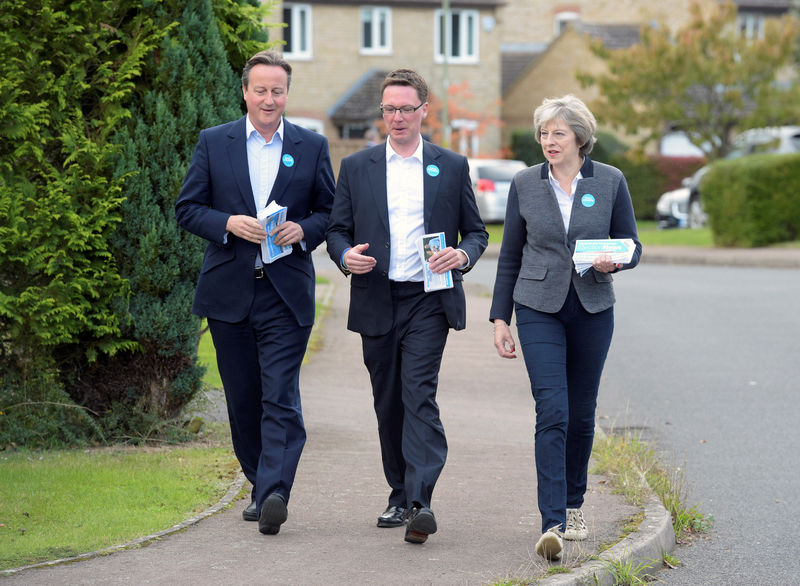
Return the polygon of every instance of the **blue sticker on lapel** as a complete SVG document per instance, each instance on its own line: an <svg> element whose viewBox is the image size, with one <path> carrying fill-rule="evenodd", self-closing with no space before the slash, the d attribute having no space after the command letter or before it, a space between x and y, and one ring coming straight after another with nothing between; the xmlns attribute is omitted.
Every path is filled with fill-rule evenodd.
<svg viewBox="0 0 800 586"><path fill-rule="evenodd" d="M282 158L282 163L287 167L291 167L293 166L295 162L293 156L289 154L284 154Z"/></svg>
<svg viewBox="0 0 800 586"><path fill-rule="evenodd" d="M439 176L437 175L441 172L440 171L439 167L433 164L430 164L426 167L426 171L429 176L434 177Z"/></svg>
<svg viewBox="0 0 800 586"><path fill-rule="evenodd" d="M582 195L581 202L584 207L585 207L589 208L593 206L594 206L596 201L594 196L591 194L587 194Z"/></svg>

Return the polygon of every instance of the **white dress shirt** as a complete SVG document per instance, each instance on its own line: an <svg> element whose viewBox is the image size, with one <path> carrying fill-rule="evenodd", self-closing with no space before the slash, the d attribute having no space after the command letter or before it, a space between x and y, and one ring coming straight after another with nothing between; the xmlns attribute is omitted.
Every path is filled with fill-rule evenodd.
<svg viewBox="0 0 800 586"><path fill-rule="evenodd" d="M390 231L390 260L388 278L394 281L423 281L423 267L417 247L417 242L424 234L424 196L422 142L421 136L415 153L405 159L392 149L390 141L386 141L386 161L387 197Z"/></svg>
<svg viewBox="0 0 800 586"><path fill-rule="evenodd" d="M548 174L550 183L554 190L561 214L565 230L568 234L574 197L578 180L582 178L580 170L571 183L570 193L567 194L553 175L549 165L548 166Z"/></svg>
<svg viewBox="0 0 800 586"><path fill-rule="evenodd" d="M284 125L282 117L277 129L268 143L256 129L247 115L246 121L247 151L249 175L257 211L265 208L277 176L282 155Z"/></svg>

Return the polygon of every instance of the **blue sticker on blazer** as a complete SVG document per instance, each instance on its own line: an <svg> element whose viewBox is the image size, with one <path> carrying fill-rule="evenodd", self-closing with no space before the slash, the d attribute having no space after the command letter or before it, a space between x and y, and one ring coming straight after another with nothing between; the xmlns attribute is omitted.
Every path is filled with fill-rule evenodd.
<svg viewBox="0 0 800 586"><path fill-rule="evenodd" d="M596 201L594 196L591 194L587 194L582 195L581 202L584 207L585 207L589 208L593 206L594 206Z"/></svg>
<svg viewBox="0 0 800 586"><path fill-rule="evenodd" d="M433 164L429 164L426 169L427 174L432 177L437 177L440 172L440 171L439 167Z"/></svg>
<svg viewBox="0 0 800 586"><path fill-rule="evenodd" d="M282 158L282 163L287 167L291 167L293 166L295 162L293 156L289 154L284 154Z"/></svg>

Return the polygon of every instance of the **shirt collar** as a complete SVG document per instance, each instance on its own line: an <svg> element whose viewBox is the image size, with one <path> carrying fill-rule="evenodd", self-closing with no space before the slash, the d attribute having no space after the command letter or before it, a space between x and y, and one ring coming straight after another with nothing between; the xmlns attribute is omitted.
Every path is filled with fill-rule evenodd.
<svg viewBox="0 0 800 586"><path fill-rule="evenodd" d="M559 185L558 182L553 175L551 167L549 163L544 166L546 166L548 177L551 183L555 185ZM572 185L574 186L578 180L584 177L582 172L583 170L583 164L574 179L573 178Z"/></svg>
<svg viewBox="0 0 800 586"><path fill-rule="evenodd" d="M422 164L423 157L422 153L423 149L423 140L420 134L420 138L416 149L412 155L408 158L416 158ZM391 147L390 140L386 139L386 158L389 162L395 155L401 159L403 158Z"/></svg>
<svg viewBox="0 0 800 586"><path fill-rule="evenodd" d="M261 136L251 121L248 114L246 117L246 138L249 139L255 131L258 136ZM279 125L272 139L274 141L276 136L280 139L281 143L283 141L284 123L283 117L281 117Z"/></svg>

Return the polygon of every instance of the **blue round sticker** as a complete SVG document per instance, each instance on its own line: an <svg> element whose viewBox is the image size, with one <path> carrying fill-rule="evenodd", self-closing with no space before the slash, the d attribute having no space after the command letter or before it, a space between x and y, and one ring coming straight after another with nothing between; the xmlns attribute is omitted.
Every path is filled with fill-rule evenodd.
<svg viewBox="0 0 800 586"><path fill-rule="evenodd" d="M596 201L594 196L591 194L586 194L582 195L581 202L583 206L588 208L594 206Z"/></svg>
<svg viewBox="0 0 800 586"><path fill-rule="evenodd" d="M440 171L439 167L433 164L431 164L427 166L426 171L429 176L434 177L439 176L437 175L441 172Z"/></svg>
<svg viewBox="0 0 800 586"><path fill-rule="evenodd" d="M289 154L284 154L282 158L282 160L283 164L287 167L292 167L294 164L294 158Z"/></svg>

